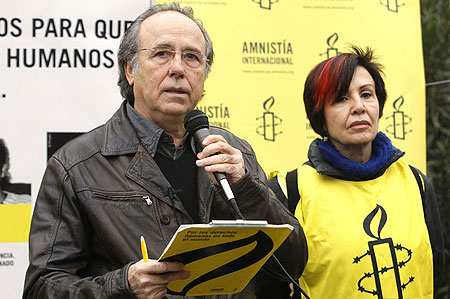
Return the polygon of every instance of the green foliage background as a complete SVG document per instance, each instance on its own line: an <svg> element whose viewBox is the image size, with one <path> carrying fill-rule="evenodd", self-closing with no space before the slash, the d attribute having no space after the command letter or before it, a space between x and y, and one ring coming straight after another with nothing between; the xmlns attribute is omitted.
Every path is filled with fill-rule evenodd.
<svg viewBox="0 0 450 299"><path fill-rule="evenodd" d="M421 0L421 12L422 32L425 72L426 81L428 85L426 89L426 110L427 132L427 174L433 182L439 205L444 237L446 260L446 274L442 286L439 291L437 298L444 299L450 299L450 183L450 82L433 85L429 85L434 82L450 80L450 5L449 0Z"/></svg>

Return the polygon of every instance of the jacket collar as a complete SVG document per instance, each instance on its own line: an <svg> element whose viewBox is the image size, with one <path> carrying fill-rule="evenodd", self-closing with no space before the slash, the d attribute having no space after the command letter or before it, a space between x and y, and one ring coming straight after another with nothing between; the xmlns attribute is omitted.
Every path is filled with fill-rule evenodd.
<svg viewBox="0 0 450 299"><path fill-rule="evenodd" d="M123 101L122 105L106 123L106 131L102 148L102 154L106 156L120 155L129 154L137 153L140 142L135 130L127 116L126 111L126 101Z"/></svg>
<svg viewBox="0 0 450 299"><path fill-rule="evenodd" d="M387 168L403 156L405 154L401 150L395 149L387 161L381 169L376 173L368 175L361 174L357 175L350 175L338 169L328 162L326 160L322 154L318 144L320 139L315 139L311 144L308 153L308 157L309 161L305 163L311 165L312 165L318 173L340 179L352 181L361 181L374 179L380 176L385 172Z"/></svg>
<svg viewBox="0 0 450 299"><path fill-rule="evenodd" d="M126 113L126 101L124 101L121 106L107 122L105 126L105 134L101 152L106 156L114 156L118 155L135 154L126 171L126 176L130 178L149 192L170 206L173 206L189 217L187 212L182 205L180 201L173 201L168 197L167 192L170 185L151 156L140 142L139 138ZM215 197L215 188L207 173L203 168L199 168L197 172L197 197L199 201L199 215L206 224L209 220L212 203L210 199Z"/></svg>

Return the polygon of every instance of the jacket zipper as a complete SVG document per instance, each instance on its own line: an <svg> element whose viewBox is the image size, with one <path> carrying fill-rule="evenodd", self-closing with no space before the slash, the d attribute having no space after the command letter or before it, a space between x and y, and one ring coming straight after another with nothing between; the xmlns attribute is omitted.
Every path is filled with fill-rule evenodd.
<svg viewBox="0 0 450 299"><path fill-rule="evenodd" d="M110 196L106 196L100 193L93 192L93 196L106 200L121 201L127 201L130 199L139 200L143 200L149 207L152 203L153 205L153 202L148 195L140 195L120 196L113 196L115 195Z"/></svg>
<svg viewBox="0 0 450 299"><path fill-rule="evenodd" d="M149 206L153 203L149 196L145 195L143 197L142 195L142 200L144 200L147 204Z"/></svg>

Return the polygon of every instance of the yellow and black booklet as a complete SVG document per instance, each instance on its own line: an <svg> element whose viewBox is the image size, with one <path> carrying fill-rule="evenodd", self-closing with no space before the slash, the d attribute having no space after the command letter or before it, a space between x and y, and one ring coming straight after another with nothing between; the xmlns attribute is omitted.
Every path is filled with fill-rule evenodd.
<svg viewBox="0 0 450 299"><path fill-rule="evenodd" d="M278 225L269 224L265 221L247 221L243 220L225 221L219 221L204 224L181 225L158 260L163 261L176 261L185 264L185 269L191 273L189 279L172 281L168 285L168 295L199 296L217 294L232 294L242 291L271 255L283 242L294 228L289 224Z"/></svg>

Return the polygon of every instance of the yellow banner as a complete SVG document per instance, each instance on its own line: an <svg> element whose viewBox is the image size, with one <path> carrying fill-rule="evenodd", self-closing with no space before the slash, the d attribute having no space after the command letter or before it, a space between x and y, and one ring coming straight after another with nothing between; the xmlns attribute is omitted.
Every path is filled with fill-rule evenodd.
<svg viewBox="0 0 450 299"><path fill-rule="evenodd" d="M267 173L276 168L293 169L306 160L308 147L312 140L317 137L310 127L304 109L302 93L305 79L308 73L316 64L325 59L347 51L349 45L353 44L364 48L370 45L385 68L385 81L388 95L379 129L387 134L395 146L406 152L406 160L425 172L426 163L425 124L425 83L421 39L419 0L404 1L398 0L225 0L221 1L205 0L180 1L180 5L193 7L196 15L203 23L211 37L216 54L210 75L205 84L206 94L198 106L209 118L211 124L225 128L250 142L254 148L260 163Z"/></svg>
<svg viewBox="0 0 450 299"><path fill-rule="evenodd" d="M30 227L31 217L31 204L7 204L3 205L0 205L0 226L2 230L0 234L0 243L11 243L28 242L28 236Z"/></svg>

